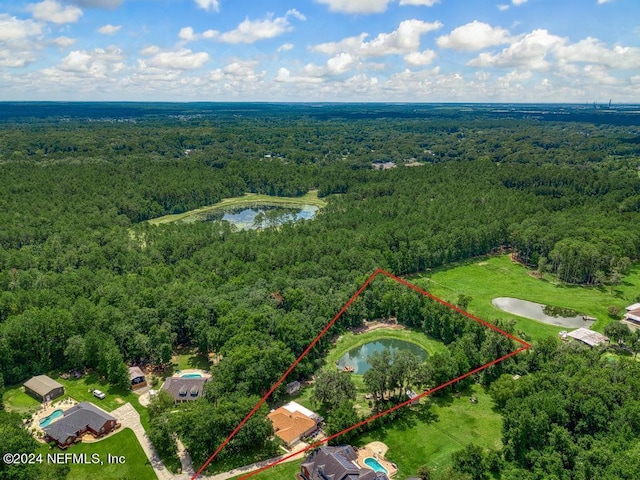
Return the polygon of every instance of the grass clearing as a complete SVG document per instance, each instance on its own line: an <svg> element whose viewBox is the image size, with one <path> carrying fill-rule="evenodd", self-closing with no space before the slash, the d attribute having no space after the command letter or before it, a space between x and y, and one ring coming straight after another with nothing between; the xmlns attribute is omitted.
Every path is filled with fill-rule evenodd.
<svg viewBox="0 0 640 480"><path fill-rule="evenodd" d="M203 207L178 214L167 215L153 219L148 220L149 224L156 225L169 223L184 220L195 220L201 215L210 213L216 210L235 207L247 207L259 205L269 206L292 207L294 208L306 205L312 205L321 208L326 206L326 201L318 197L316 189L302 196L298 197L285 197L271 196L262 194L248 193L240 197L236 197L224 199L213 205Z"/></svg>
<svg viewBox="0 0 640 480"><path fill-rule="evenodd" d="M28 413L32 413L38 410L42 404L37 400L24 392L22 384L7 387L3 395L3 403L7 411L23 414Z"/></svg>
<svg viewBox="0 0 640 480"><path fill-rule="evenodd" d="M386 458L397 465L399 470L396 479L403 480L416 474L419 467L426 464L437 474L451 464L451 454L471 443L476 444L486 449L501 449L501 445L502 416L494 410L494 404L490 396L478 385L474 385L457 398L450 394L443 397L430 399L431 405L428 410L414 409L392 423L363 434L353 443L362 446L373 441L383 441L389 448ZM470 395L476 395L478 403L470 403Z"/></svg>
<svg viewBox="0 0 640 480"><path fill-rule="evenodd" d="M416 474L419 467L426 464L433 470L436 476L451 464L451 454L471 443L477 444L486 449L499 449L503 446L501 440L502 420L501 415L495 411L492 399L480 385L474 385L457 397L450 394L443 397L429 399L429 408L422 407L413 409L391 423L374 429L361 435L351 443L356 446L363 446L373 441L383 441L389 448L385 459L397 464L399 470L395 479L404 480ZM258 480L293 480L300 467L301 461L296 461L274 467L252 477ZM470 403L471 395L476 395L477 403Z"/></svg>
<svg viewBox="0 0 640 480"><path fill-rule="evenodd" d="M607 313L608 306L614 305L623 308L634 301L640 291L640 265L635 265L611 295L609 287L587 287L561 284L548 274L542 279L532 277L526 267L512 261L508 255L502 255L475 259L412 276L411 281L449 302L455 303L460 293L473 297L468 306L468 311L491 323L497 319L516 321L516 331L522 331L534 340L557 334L562 328L517 316L501 311L491 304L492 299L498 297L512 297L558 307L570 308L582 314L594 317L598 319L592 328L601 332L611 320Z"/></svg>
<svg viewBox="0 0 640 480"><path fill-rule="evenodd" d="M156 480L157 477L135 435L131 429L126 428L116 434L103 440L92 443L79 443L68 449L68 453L76 455L85 454L89 463L92 459L91 454L99 454L102 464L82 464L68 462L71 468L67 480L83 480L91 478L98 478L102 480L118 480L125 479L148 480ZM107 454L114 456L125 456L125 462L121 464L107 464ZM61 453L59 449L50 449L48 445L43 445L37 452L43 455Z"/></svg>

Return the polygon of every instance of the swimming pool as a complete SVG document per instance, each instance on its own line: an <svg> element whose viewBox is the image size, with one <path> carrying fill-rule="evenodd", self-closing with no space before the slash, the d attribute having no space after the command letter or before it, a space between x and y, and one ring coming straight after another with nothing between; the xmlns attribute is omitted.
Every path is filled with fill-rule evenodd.
<svg viewBox="0 0 640 480"><path fill-rule="evenodd" d="M376 472L381 472L387 474L388 474L388 472L376 459L371 457L368 457L363 460L365 464Z"/></svg>
<svg viewBox="0 0 640 480"><path fill-rule="evenodd" d="M199 378L203 377L203 375L199 373L187 373L182 375L181 374L181 378Z"/></svg>
<svg viewBox="0 0 640 480"><path fill-rule="evenodd" d="M46 427L54 420L62 416L63 416L63 411L59 409L55 410L51 413L51 414L44 418L39 421L40 428L41 427Z"/></svg>

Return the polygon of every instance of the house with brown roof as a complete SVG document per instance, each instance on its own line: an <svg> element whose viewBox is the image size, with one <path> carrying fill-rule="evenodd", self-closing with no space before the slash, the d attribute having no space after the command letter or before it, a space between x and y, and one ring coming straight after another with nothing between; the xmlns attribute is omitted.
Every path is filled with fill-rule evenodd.
<svg viewBox="0 0 640 480"><path fill-rule="evenodd" d="M389 477L384 472L376 472L372 469L360 466L356 462L358 458L358 454L353 447L347 445L336 447L324 446L314 452L305 459L301 465L301 469L300 476L305 480L389 480Z"/></svg>
<svg viewBox="0 0 640 480"><path fill-rule="evenodd" d="M318 425L323 419L317 415L296 402L291 402L269 413L268 418L272 421L275 434L289 447L295 445L302 438L311 435L318 429Z"/></svg>
<svg viewBox="0 0 640 480"><path fill-rule="evenodd" d="M204 385L209 379L204 377L196 378L168 377L165 381L161 389L170 393L174 399L175 404L196 400L204 395Z"/></svg>
<svg viewBox="0 0 640 480"><path fill-rule="evenodd" d="M73 444L81 440L82 435L88 432L98 439L120 426L115 418L103 410L88 402L82 402L77 405L65 411L60 419L43 428L47 442L55 442L58 447L64 449Z"/></svg>
<svg viewBox="0 0 640 480"><path fill-rule="evenodd" d="M47 402L64 394L64 386L46 375L40 375L33 377L24 383L25 393L29 394L41 402Z"/></svg>

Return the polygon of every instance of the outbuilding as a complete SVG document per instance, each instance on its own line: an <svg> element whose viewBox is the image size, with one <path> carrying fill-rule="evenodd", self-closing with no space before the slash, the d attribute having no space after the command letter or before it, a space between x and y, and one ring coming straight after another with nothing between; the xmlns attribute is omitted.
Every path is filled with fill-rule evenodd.
<svg viewBox="0 0 640 480"><path fill-rule="evenodd" d="M41 402L48 402L64 394L64 386L46 375L39 375L33 377L24 383L25 393L29 394Z"/></svg>

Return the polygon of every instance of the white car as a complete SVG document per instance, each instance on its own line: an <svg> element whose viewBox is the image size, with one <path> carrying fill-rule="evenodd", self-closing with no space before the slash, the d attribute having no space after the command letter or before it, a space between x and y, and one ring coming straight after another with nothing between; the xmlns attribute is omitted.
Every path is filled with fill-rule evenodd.
<svg viewBox="0 0 640 480"><path fill-rule="evenodd" d="M94 396L100 399L103 399L107 396L102 391L95 389L97 390L93 390L93 392L92 392Z"/></svg>

